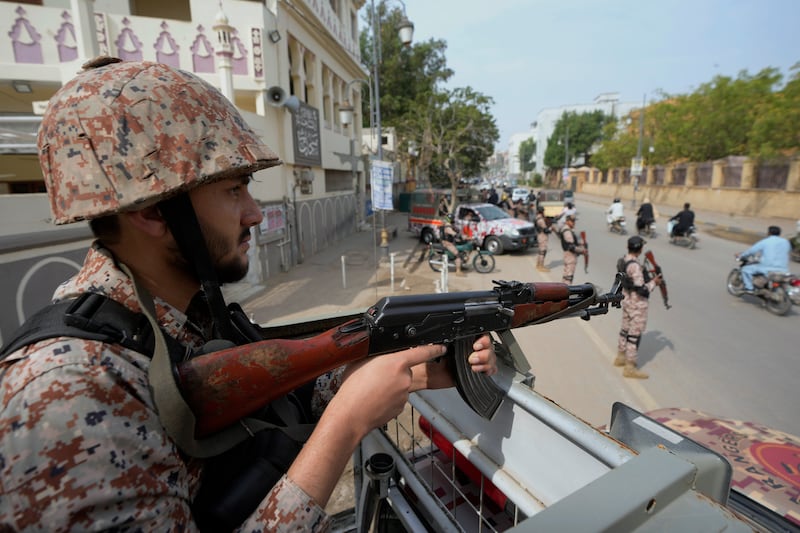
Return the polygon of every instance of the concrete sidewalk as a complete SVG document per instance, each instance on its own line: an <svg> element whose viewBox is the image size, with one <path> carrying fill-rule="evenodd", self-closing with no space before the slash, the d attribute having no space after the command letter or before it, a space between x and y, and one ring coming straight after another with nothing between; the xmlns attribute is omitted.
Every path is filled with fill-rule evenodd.
<svg viewBox="0 0 800 533"><path fill-rule="evenodd" d="M393 294L433 293L438 275L430 269L424 256L426 249L413 234L407 231L407 213L386 212L386 225L397 229L396 237L390 239L387 254L380 246L380 227L370 227L331 244L325 249L285 272L271 276L263 286L239 283L226 286L224 290L227 302L238 301L254 321L260 324L277 324L362 310L377 302L382 297ZM450 276L450 290L457 290L458 280Z"/></svg>

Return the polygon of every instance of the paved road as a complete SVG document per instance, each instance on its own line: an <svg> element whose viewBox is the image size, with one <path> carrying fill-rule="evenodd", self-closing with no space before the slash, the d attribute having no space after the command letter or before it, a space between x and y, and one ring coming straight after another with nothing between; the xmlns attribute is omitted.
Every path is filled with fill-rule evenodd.
<svg viewBox="0 0 800 533"><path fill-rule="evenodd" d="M800 308L785 317L773 317L753 301L729 297L724 286L727 273L734 265L733 254L748 245L709 234L726 229L725 237L751 240L771 221L737 219L731 229L726 216L698 212L698 220L702 220L699 249L689 250L670 245L663 236L647 244L665 270L673 309L665 310L657 294L653 299L649 324L641 345L641 362L652 378L645 381L625 380L612 365L621 315L617 309L588 323L574 318L518 331L519 338L531 360L539 391L594 425L608 424L612 402L621 401L644 410L670 406L692 407L722 416L757 421L800 435L800 418L795 411L800 402L800 364L797 347ZM375 239L369 231L356 234L291 271L275 277L271 285L248 300L245 307L258 322L277 322L362 309L388 294L432 292L436 276L425 263L417 263L416 241L403 230L403 214L393 213L389 220L401 229L389 248L397 254L394 293L387 264L376 260L373 250ZM585 275L580 264L574 282L589 281L608 289L612 281L616 259L625 252L625 238L607 233L603 220L604 200L578 197L578 229L587 230L591 246L590 274ZM560 281L561 252L555 237L551 236L549 262L558 268L547 274L536 272L534 252L498 256L496 272L486 275L471 273L465 278L451 277L451 290L490 289L492 279L514 279L524 281ZM342 284L342 256L346 262L347 288Z"/></svg>
<svg viewBox="0 0 800 533"><path fill-rule="evenodd" d="M800 309L796 308L786 317L774 317L749 297L738 299L726 294L725 283L726 275L734 265L733 254L746 248L745 244L717 237L707 232L702 234L698 249L690 250L672 245L662 236L648 242L646 248L651 250L665 271L672 308L665 310L658 293L653 296L648 327L640 347L640 362L652 378L642 381L624 379L612 364L621 316L617 309L588 323L573 319L518 331L517 336L533 365L538 390L594 425L608 423L612 401L623 401L643 410L672 406L691 407L717 415L755 421L795 434L800 434L800 417L796 414L800 399L800 360L797 347ZM574 283L591 282L607 289L613 278L616 259L624 254L627 237L611 234L605 228L602 205L588 202L579 206L578 230L587 230L591 252L590 274L584 274L580 262ZM498 277L560 281L561 254L555 238L551 237L550 265L558 267L548 274L535 273L533 256L503 256L499 262Z"/></svg>
<svg viewBox="0 0 800 533"><path fill-rule="evenodd" d="M788 317L773 317L752 303L734 299L726 294L723 280L734 263L731 256L772 222L792 229L792 221L736 218L698 211L702 239L698 250L684 250L670 245L661 237L648 244L667 273L673 308L666 312L657 294L653 303L649 328L643 339L641 360L652 379L641 381L622 379L620 370L612 366L621 315L619 309L586 322L574 318L515 331L532 365L537 390L594 426L608 424L612 405L617 400L645 411L664 406L694 407L713 414L761 422L800 435L800 420L795 411L800 402L800 370L796 346L799 308ZM395 256L394 288L388 262L379 260L376 231L361 231L319 253L305 263L271 278L266 287L239 284L228 288L230 300L244 300L246 309L257 322L275 324L364 309L386 295L432 292L437 277L420 258L416 240L404 231L405 215L391 212L387 219L400 230L389 248ZM607 289L611 282L616 258L624 252L626 238L606 233L601 213L606 200L578 195L579 228L588 231L591 245L590 274L578 268L575 283L590 281ZM549 262L558 268L546 274L535 271L535 252L498 256L496 272L486 275L471 273L465 278L451 277L450 291L490 289L492 279L531 281L560 281L561 254L555 237L551 237ZM346 471L327 510L335 512L352 506L352 471ZM710 236L709 231L721 232L731 241Z"/></svg>

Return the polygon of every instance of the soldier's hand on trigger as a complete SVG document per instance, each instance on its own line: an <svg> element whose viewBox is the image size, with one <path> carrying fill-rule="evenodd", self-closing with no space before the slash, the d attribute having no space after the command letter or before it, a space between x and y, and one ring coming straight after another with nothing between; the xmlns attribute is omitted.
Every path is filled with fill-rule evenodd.
<svg viewBox="0 0 800 533"><path fill-rule="evenodd" d="M657 286L662 284L663 280L663 278L662 274L659 273L653 278Z"/></svg>

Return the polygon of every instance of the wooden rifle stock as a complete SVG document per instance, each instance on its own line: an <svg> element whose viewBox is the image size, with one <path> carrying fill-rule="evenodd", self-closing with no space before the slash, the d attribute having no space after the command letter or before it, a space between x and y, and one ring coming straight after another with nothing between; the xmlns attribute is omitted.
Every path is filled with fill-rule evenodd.
<svg viewBox="0 0 800 533"><path fill-rule="evenodd" d="M584 249L584 269L585 273L588 273L589 257L589 251L587 239L585 231L581 231L580 234L582 242Z"/></svg>
<svg viewBox="0 0 800 533"><path fill-rule="evenodd" d="M473 372L467 360L475 338L485 333L547 322L570 316L579 316L587 320L592 316L606 313L609 305L618 307L622 297L618 282L608 294L598 295L592 284L572 286L561 283L528 283L496 281L494 290L385 297L365 312L362 317L338 325L322 333L302 339L271 339L238 346L198 356L178 364L176 371L179 387L197 419L196 436L201 437L217 431L247 416L300 386L333 369L368 356L379 355L427 344L444 344L454 347L447 354L453 357L456 386L463 399L480 415L490 419L502 401L503 394L488 375Z"/></svg>
<svg viewBox="0 0 800 533"><path fill-rule="evenodd" d="M671 305L669 303L668 291L665 279L664 280L662 269L656 262L652 251L648 250L645 254L646 261L650 263L652 267L652 272L656 275L662 275L661 283L659 286L662 298L664 304L666 309L670 309Z"/></svg>

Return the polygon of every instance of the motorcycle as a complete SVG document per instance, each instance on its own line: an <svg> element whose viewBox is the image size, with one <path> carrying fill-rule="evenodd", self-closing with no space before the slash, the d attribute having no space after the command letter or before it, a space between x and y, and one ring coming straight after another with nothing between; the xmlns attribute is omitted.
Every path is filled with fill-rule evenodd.
<svg viewBox="0 0 800 533"><path fill-rule="evenodd" d="M466 241L455 245L461 261L462 269L471 266L476 272L483 273L489 273L493 271L495 267L495 258L493 254L476 246L473 241ZM448 270L455 269L455 255L451 252L440 242L433 242L429 244L428 263L431 269L437 272L441 272L445 254L447 255L448 266ZM476 252L473 257L473 252Z"/></svg>
<svg viewBox="0 0 800 533"><path fill-rule="evenodd" d="M667 223L667 233L670 237L670 243L680 246L686 247L691 249L695 248L698 241L696 234L696 228L693 224L683 235L673 235L672 230L675 224L674 220Z"/></svg>
<svg viewBox="0 0 800 533"><path fill-rule="evenodd" d="M642 237L646 237L650 239L656 238L657 234L655 221L651 221L650 223L644 224L641 228L637 223L638 235Z"/></svg>
<svg viewBox="0 0 800 533"><path fill-rule="evenodd" d="M767 274L757 274L753 275L754 296L760 298L768 311L776 315L784 315L789 312L793 303L800 306L800 279L790 273L778 272L771 272ZM747 294L744 285L741 268L747 264L758 263L757 258L751 257L738 257L739 265L729 273L727 280L727 289L730 294L737 297Z"/></svg>
<svg viewBox="0 0 800 533"><path fill-rule="evenodd" d="M627 235L627 233L625 217L619 217L613 220L609 220L607 217L607 224L609 231L613 233L617 233L621 235Z"/></svg>

